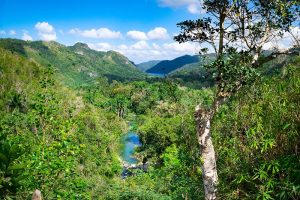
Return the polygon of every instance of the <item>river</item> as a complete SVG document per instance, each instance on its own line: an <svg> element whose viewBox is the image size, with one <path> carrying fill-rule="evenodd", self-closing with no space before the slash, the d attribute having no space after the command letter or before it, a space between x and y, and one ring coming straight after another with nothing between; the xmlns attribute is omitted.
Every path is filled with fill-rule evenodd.
<svg viewBox="0 0 300 200"><path fill-rule="evenodd" d="M127 163L126 164L132 165L137 164L138 160L134 157L135 148L138 147L142 146L141 142L140 141L139 137L135 132L131 131L130 131L125 135L124 136L122 142L123 143L122 158L123 161Z"/></svg>

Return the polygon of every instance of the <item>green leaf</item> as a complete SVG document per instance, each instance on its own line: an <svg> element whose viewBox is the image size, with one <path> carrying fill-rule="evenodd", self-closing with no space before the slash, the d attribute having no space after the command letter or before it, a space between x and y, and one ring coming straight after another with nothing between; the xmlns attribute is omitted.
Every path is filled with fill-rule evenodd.
<svg viewBox="0 0 300 200"><path fill-rule="evenodd" d="M283 128L283 130L287 129L291 124L286 124Z"/></svg>

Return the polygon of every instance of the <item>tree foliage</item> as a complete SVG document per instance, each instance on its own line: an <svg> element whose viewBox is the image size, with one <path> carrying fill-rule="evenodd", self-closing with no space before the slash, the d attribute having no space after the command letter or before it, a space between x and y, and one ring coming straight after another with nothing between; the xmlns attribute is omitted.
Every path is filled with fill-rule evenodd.
<svg viewBox="0 0 300 200"><path fill-rule="evenodd" d="M173 79L149 79L145 81L123 82L109 82L107 78L101 77L75 89L66 87L58 75L62 72L55 70L54 66L43 65L36 61L29 60L19 53L13 53L0 49L0 199L29 199L36 188L40 189L45 199L198 199L203 196L200 152L196 138L194 115L194 105L201 103L206 108L213 104L216 88L194 89L178 85ZM299 57L286 56L282 61L278 58L253 71L244 63L250 63L251 55L243 56L233 52L225 57L219 64L225 91L233 91L237 94L223 105L216 114L212 124L213 140L216 145L220 179L219 186L219 198L226 199L297 199L299 195L299 104ZM122 135L128 131L128 120L135 124L135 130L140 137L143 145L137 149L135 156L141 161L146 158L149 164L148 173L138 170L124 180L121 179L122 165L120 153ZM245 87L235 91L237 81L252 82ZM212 73L216 75L216 68L211 65ZM261 76L252 76L259 72Z"/></svg>

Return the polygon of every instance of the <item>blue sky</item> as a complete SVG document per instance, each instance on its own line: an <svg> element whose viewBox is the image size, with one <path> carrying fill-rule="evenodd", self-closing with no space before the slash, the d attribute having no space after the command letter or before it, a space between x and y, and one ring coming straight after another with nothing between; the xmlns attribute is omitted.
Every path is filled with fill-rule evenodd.
<svg viewBox="0 0 300 200"><path fill-rule="evenodd" d="M187 43L179 44L172 39L180 31L175 24L187 19L196 19L204 15L203 11L200 4L201 0L25 0L0 0L0 38L16 38L26 40L40 40L49 41L53 40L69 46L79 42L83 42L88 44L90 48L101 51L115 50L123 54L136 63L152 60L159 60L172 59L187 54L193 55L199 52L200 47L195 43ZM290 34L286 32L282 38L276 38L271 42L264 45L264 49L276 48L285 48L290 47L292 43ZM297 26L293 28L293 34L300 39L300 27ZM205 43L203 47L208 47L212 52L212 48Z"/></svg>
<svg viewBox="0 0 300 200"><path fill-rule="evenodd" d="M105 51L110 50L115 50L124 54L136 63L156 59L171 59L186 54L195 54L198 50L197 44L177 44L173 39L174 34L180 32L175 23L188 19L195 19L200 16L201 10L198 0L109 0L105 1L97 0L29 0L25 1L17 0L0 0L0 38L17 38L27 40L54 40L66 45L72 45L78 41L86 43L93 49Z"/></svg>

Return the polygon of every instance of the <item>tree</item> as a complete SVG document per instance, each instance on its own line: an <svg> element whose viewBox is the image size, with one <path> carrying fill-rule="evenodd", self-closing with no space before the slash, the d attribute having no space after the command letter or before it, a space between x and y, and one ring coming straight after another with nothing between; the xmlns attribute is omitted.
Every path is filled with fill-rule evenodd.
<svg viewBox="0 0 300 200"><path fill-rule="evenodd" d="M298 27L296 27L292 28L289 32L289 33L292 37L293 45L296 47L300 47L300 33L299 29L296 28Z"/></svg>
<svg viewBox="0 0 300 200"><path fill-rule="evenodd" d="M206 11L205 17L195 20L187 20L177 24L181 29L181 33L173 38L180 43L190 41L211 45L216 54L216 60L208 66L214 71L217 90L216 91L213 105L207 109L201 105L197 105L195 113L197 135L201 150L201 156L203 160L202 170L205 193L205 200L216 199L217 184L218 180L216 164L215 153L211 137L211 122L218 109L228 98L234 94L255 75L255 69L261 64L259 58L262 52L263 46L276 37L281 36L283 31L288 31L292 24L299 15L299 0L289 1L283 0L203 0L203 7ZM201 52L207 52L208 48L202 48Z"/></svg>

